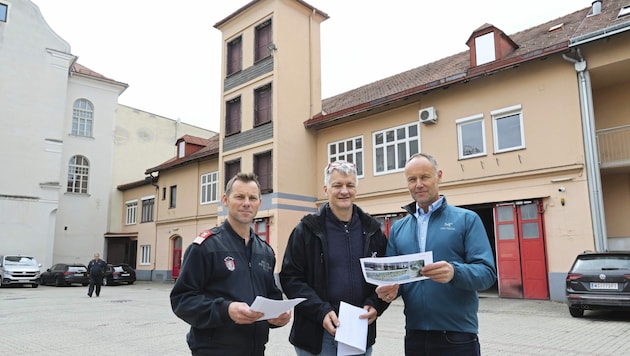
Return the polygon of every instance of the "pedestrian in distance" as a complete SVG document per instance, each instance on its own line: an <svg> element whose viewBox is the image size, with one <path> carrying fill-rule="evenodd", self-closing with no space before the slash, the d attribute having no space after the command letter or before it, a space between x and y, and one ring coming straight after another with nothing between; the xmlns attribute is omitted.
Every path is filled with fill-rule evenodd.
<svg viewBox="0 0 630 356"><path fill-rule="evenodd" d="M480 355L480 344L478 338L478 292L489 288L496 282L496 272L492 250L482 221L475 212L447 204L446 198L439 194L438 186L442 178L442 172L438 167L437 161L429 154L419 153L411 156L406 163L404 171L409 191L414 201L403 207L409 214L391 226L387 249L387 256L404 255L432 251L434 263L425 265L421 270L421 274L430 279L399 285L378 286L377 293L382 300L390 302L399 295L403 297L406 328L404 343L406 356Z"/></svg>
<svg viewBox="0 0 630 356"><path fill-rule="evenodd" d="M289 298L307 298L293 309L295 314L289 340L294 345L297 356L318 355L337 355L337 343L334 339L336 328L340 326L338 318L339 308L342 301L364 309L366 313L359 317L368 320L368 333L366 341L366 355L370 355L376 339L376 318L385 311L389 304L379 299L375 291L376 286L365 282L359 259L365 257L384 257L387 241L379 223L355 204L358 182L356 166L352 162L336 161L327 165L324 172L324 192L328 198L328 202L322 205L316 213L307 215L301 219L290 235L283 259L280 279L283 290Z"/></svg>
<svg viewBox="0 0 630 356"><path fill-rule="evenodd" d="M87 295L91 298L95 291L97 297L101 296L100 295L103 277L105 273L107 266L107 262L101 259L100 260L100 255L98 252L94 254L94 258L89 262L87 267L88 271L89 279L89 283Z"/></svg>
<svg viewBox="0 0 630 356"><path fill-rule="evenodd" d="M269 328L284 326L290 321L291 313L287 311L276 318L258 321L264 314L248 308L257 296L278 300L282 299L282 292L275 283L274 274L276 259L272 248L262 239L255 234L251 226L261 204L260 185L254 174L248 173L239 173L228 181L222 201L227 210L227 219L219 226L202 232L185 251L180 273L170 294L171 307L175 315L190 325L190 330L187 335L187 343L193 355L216 356L232 355L263 356L269 334Z"/></svg>

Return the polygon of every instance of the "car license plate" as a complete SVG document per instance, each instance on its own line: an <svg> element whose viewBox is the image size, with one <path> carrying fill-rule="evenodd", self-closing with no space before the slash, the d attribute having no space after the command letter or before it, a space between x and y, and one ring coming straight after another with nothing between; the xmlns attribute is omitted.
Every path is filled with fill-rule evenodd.
<svg viewBox="0 0 630 356"><path fill-rule="evenodd" d="M601 283L591 282L590 284L590 288L593 289L599 289L614 290L618 289L618 283Z"/></svg>
<svg viewBox="0 0 630 356"><path fill-rule="evenodd" d="M129 273L125 273L121 274L121 276L125 277L129 276Z"/></svg>
<svg viewBox="0 0 630 356"><path fill-rule="evenodd" d="M31 283L31 281L29 280L21 280L18 282L23 283Z"/></svg>
<svg viewBox="0 0 630 356"><path fill-rule="evenodd" d="M82 277L85 275L82 273L76 273L75 276L78 277Z"/></svg>

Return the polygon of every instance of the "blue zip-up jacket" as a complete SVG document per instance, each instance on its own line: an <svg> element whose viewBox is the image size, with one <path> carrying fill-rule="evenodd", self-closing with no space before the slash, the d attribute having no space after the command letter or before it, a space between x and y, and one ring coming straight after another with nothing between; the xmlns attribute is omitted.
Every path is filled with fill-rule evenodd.
<svg viewBox="0 0 630 356"><path fill-rule="evenodd" d="M412 330L464 332L478 334L478 291L488 289L496 282L496 272L492 250L485 230L481 220L475 212L465 209L448 205L445 198L442 204L431 214L428 225L425 251L432 251L434 262L443 260L454 266L454 278L446 284L428 280L424 280L400 285L399 294L403 296L406 319L406 329ZM392 225L388 242L387 255L392 256L419 253L420 249L417 228L416 202L403 207L410 214Z"/></svg>
<svg viewBox="0 0 630 356"><path fill-rule="evenodd" d="M282 292L275 283L273 271L276 261L273 249L250 229L251 259L247 255L244 240L235 233L227 220L221 225L204 232L186 249L180 273L170 294L171 305L174 314L191 326L187 338L187 342L192 352L207 355L262 355L267 342L270 325L267 321L258 321L252 324L237 324L229 317L228 308L231 302L244 302L250 305L258 295L273 299L282 299Z"/></svg>

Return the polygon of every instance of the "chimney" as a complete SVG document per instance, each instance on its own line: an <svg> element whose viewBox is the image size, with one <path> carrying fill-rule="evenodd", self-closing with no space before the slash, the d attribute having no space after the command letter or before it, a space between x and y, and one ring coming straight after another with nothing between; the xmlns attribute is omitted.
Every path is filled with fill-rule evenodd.
<svg viewBox="0 0 630 356"><path fill-rule="evenodd" d="M590 15L597 15L601 13L602 1L603 0L596 0L592 2L592 14Z"/></svg>

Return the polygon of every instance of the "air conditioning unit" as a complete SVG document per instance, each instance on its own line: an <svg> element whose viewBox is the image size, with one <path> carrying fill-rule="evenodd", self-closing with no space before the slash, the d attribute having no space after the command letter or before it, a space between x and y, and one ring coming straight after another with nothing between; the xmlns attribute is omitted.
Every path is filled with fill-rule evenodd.
<svg viewBox="0 0 630 356"><path fill-rule="evenodd" d="M424 124L435 124L437 121L437 115L436 111L434 107L427 107L429 108L424 108L419 110L419 121Z"/></svg>

